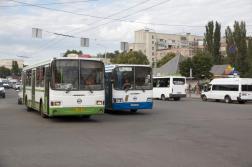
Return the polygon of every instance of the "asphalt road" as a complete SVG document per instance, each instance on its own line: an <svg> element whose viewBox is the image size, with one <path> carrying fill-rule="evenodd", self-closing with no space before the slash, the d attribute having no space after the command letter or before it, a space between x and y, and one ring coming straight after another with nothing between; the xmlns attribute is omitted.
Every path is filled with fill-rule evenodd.
<svg viewBox="0 0 252 167"><path fill-rule="evenodd" d="M72 118L65 118L43 119L35 112L26 112L24 105L17 105L16 92L9 90L7 92L6 99L0 99L0 166L3 167L252 167L252 104L228 104L212 102L202 102L197 99L186 99L177 102L171 101L155 101L155 106L153 110L147 110L134 114L124 113L95 116L90 119Z"/></svg>

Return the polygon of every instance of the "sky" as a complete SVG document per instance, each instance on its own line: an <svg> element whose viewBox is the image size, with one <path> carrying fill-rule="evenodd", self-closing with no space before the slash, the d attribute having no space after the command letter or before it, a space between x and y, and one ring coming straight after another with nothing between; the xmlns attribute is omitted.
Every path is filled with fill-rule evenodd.
<svg viewBox="0 0 252 167"><path fill-rule="evenodd" d="M222 36L224 36L225 29L228 25L232 27L235 20L240 21L245 21L247 25L247 34L252 36L252 0L156 0L127 0L123 1L113 0L46 0L41 1L37 0L0 0L0 58L12 58L14 59L23 58L27 64L31 64L43 60L59 56L67 50L71 49L81 50L85 53L95 55L98 53L111 52L116 50L120 50L120 42L124 41L129 42L134 42L134 31L147 28L155 32L183 34L189 33L197 35L204 35L206 22L213 20L220 22L222 27ZM42 29L42 38L32 38L32 28L38 28ZM80 47L80 37L90 38L90 47ZM52 33L60 33L75 36L73 38L58 36Z"/></svg>

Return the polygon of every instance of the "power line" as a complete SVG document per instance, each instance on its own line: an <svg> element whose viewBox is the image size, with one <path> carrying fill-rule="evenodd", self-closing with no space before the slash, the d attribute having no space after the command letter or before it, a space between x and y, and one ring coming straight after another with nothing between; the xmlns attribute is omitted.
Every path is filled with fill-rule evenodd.
<svg viewBox="0 0 252 167"><path fill-rule="evenodd" d="M88 2L97 1L99 0L84 0L82 1L78 1L64 2L60 2L46 3L32 4L35 5L45 6L54 5L59 5L70 4L83 3ZM0 5L0 7L6 8L11 7L17 7L28 6L32 6L29 4L21 4L19 5ZM16 1L15 3L17 3Z"/></svg>
<svg viewBox="0 0 252 167"><path fill-rule="evenodd" d="M135 12L119 18L120 19L126 18L135 14L138 13L148 10L157 6L161 5L170 1L171 0L164 0L166 1L162 1L156 4L143 9L139 10ZM101 26L107 25L108 24L114 21L110 21L105 23L89 28L84 31L88 31L96 29L100 27ZM54 42L48 46L50 47L55 44L59 42L60 42L66 38L63 38L59 40ZM69 36L73 36L78 33L79 33L78 31L77 33L75 33L72 35ZM47 48L49 47L45 47L43 50Z"/></svg>
<svg viewBox="0 0 252 167"><path fill-rule="evenodd" d="M138 6L142 5L152 0L143 0L145 1L141 1L141 2L129 7L119 11L111 14L105 17L106 18L108 18L119 14L134 8ZM57 41L53 41L57 38L55 38L50 41L44 46L40 49L38 50L41 51L45 49L49 47L47 46L51 46L52 44L56 44L56 43L61 41L63 39L61 39ZM101 20L97 22L98 21L96 21L89 24L87 25L92 25L103 21L104 19ZM66 32L68 33L79 30L81 28L79 28Z"/></svg>

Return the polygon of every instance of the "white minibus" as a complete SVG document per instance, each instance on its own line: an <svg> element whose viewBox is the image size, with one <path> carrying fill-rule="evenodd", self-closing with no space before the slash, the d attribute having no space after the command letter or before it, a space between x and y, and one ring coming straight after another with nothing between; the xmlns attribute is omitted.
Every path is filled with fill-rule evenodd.
<svg viewBox="0 0 252 167"><path fill-rule="evenodd" d="M218 101L223 100L227 103L230 103L234 101L237 101L242 104L246 102L247 101L252 100L252 78L219 78L217 79L213 79L206 88L202 91L201 96L201 97L203 101L207 101L209 99L217 100Z"/></svg>
<svg viewBox="0 0 252 167"><path fill-rule="evenodd" d="M181 98L186 97L186 78L181 76L163 76L161 77L153 77L153 98L156 98L164 100L173 98L176 101L180 100Z"/></svg>

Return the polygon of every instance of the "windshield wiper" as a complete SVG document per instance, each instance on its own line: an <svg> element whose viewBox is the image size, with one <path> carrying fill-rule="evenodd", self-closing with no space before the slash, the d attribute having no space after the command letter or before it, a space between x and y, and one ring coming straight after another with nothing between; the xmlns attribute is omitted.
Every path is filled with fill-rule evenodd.
<svg viewBox="0 0 252 167"><path fill-rule="evenodd" d="M92 94L93 92L93 91L89 85L87 87Z"/></svg>

